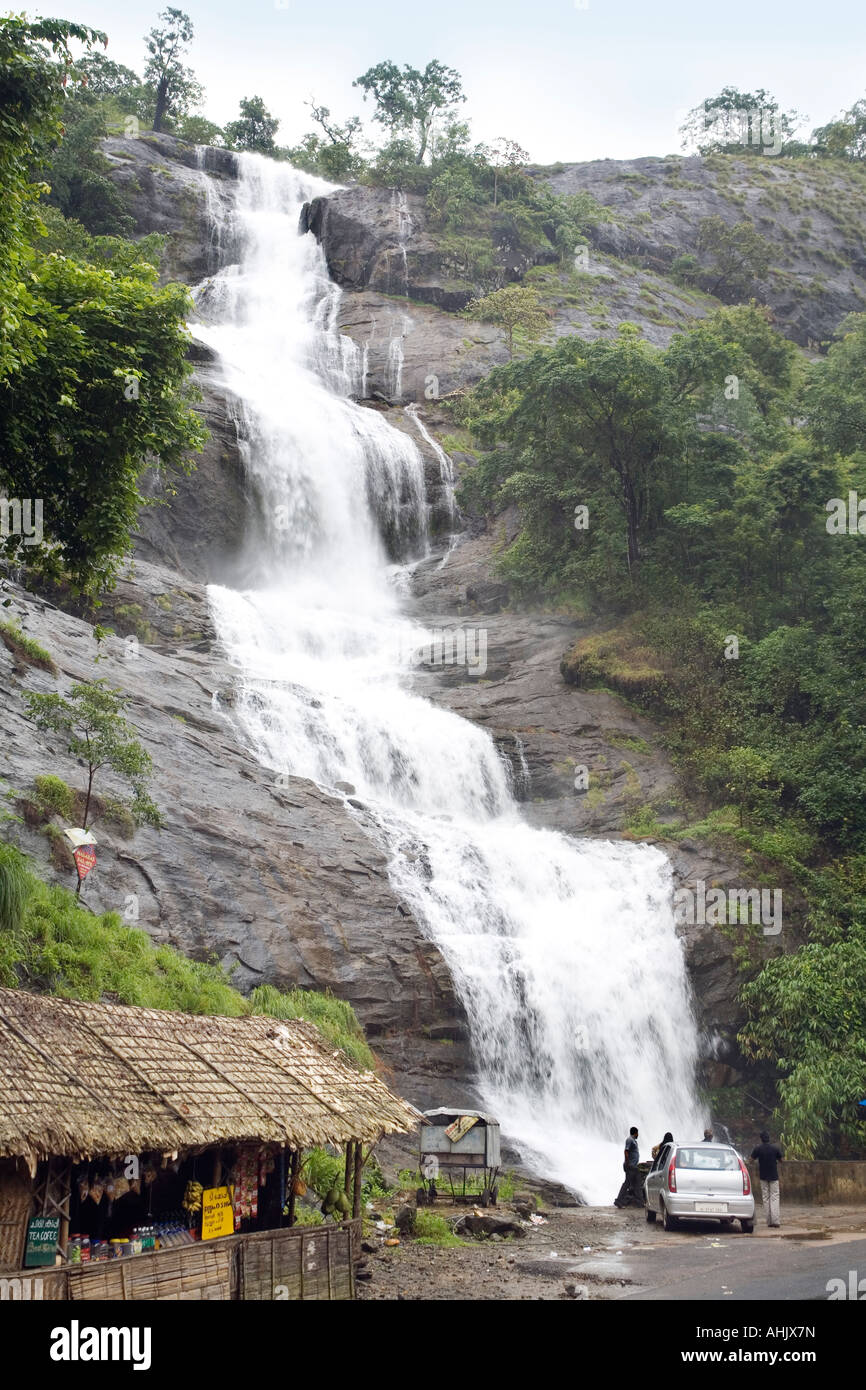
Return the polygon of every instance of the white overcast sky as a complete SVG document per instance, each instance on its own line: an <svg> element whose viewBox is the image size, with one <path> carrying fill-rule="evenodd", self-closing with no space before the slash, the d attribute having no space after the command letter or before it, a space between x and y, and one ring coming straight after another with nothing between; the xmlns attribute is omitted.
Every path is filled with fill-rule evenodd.
<svg viewBox="0 0 866 1390"><path fill-rule="evenodd" d="M240 98L258 93L282 122L277 141L292 144L311 125L302 103L312 94L338 117L370 114L352 80L383 58L422 67L433 57L460 71L475 140L489 140L501 135L518 140L537 162L679 153L677 128L686 110L730 83L746 91L763 86L786 107L795 107L807 115L807 132L866 95L866 7L861 0L723 0L646 0L567 0L362 0L175 0L193 19L196 32L188 60L207 90L202 113L221 124L236 116ZM93 25L109 33L109 56L141 72L145 55L143 39L161 7L116 0L54 0L50 12Z"/></svg>

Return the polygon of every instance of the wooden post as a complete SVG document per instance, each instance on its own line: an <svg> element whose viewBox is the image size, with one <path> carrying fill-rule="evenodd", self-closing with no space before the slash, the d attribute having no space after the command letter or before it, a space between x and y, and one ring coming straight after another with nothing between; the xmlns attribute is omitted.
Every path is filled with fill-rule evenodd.
<svg viewBox="0 0 866 1390"><path fill-rule="evenodd" d="M298 1175L300 1167L300 1150L293 1150L291 1157L289 1183L290 1192L289 1201L288 1222L289 1228L295 1223L295 1206L296 1202L295 1181Z"/></svg>
<svg viewBox="0 0 866 1390"><path fill-rule="evenodd" d="M355 1141L354 1168L353 1218L357 1219L361 1213L362 1186L363 1176L363 1164L362 1145L361 1141Z"/></svg>
<svg viewBox="0 0 866 1390"><path fill-rule="evenodd" d="M354 1141L350 1139L346 1146L344 1190L348 1197L351 1193L351 1188L353 1165Z"/></svg>
<svg viewBox="0 0 866 1390"><path fill-rule="evenodd" d="M60 1227L56 1251L65 1259L70 1225L70 1210L72 1179L72 1161L66 1158L52 1157L46 1161L44 1181L36 1185L35 1198L43 1216L60 1216Z"/></svg>

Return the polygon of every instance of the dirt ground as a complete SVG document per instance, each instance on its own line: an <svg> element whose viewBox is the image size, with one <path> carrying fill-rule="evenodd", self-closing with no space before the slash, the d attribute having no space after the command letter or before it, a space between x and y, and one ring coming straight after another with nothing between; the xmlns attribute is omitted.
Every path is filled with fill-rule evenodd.
<svg viewBox="0 0 866 1390"><path fill-rule="evenodd" d="M544 1225L522 1224L525 1235L471 1240L461 1247L434 1247L403 1239L398 1247L385 1247L384 1240L397 1234L376 1232L369 1236L357 1288L359 1300L606 1300L633 1297L646 1281L647 1262L669 1265L699 1252L709 1263L746 1241L740 1249L754 1251L758 1259L767 1241L778 1242L772 1261L778 1268L790 1252L804 1250L809 1242L824 1243L849 1240L866 1230L866 1208L792 1206L784 1210L781 1230L767 1230L758 1210L754 1236L741 1236L738 1227L725 1229L714 1223L693 1223L687 1234L663 1232L659 1223L648 1224L643 1210L586 1207L546 1208ZM439 1202L436 1213L450 1219L472 1209ZM515 1213L503 1205L496 1213L512 1219Z"/></svg>

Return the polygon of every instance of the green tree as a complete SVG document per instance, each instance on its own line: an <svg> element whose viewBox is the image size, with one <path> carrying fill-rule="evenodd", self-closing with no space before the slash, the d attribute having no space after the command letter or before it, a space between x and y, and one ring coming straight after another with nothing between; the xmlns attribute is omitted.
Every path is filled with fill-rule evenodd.
<svg viewBox="0 0 866 1390"><path fill-rule="evenodd" d="M494 189L493 206L497 207L498 199L500 171L514 171L522 168L529 160L529 153L520 146L518 142L503 137L499 137L493 141L492 146L484 148L484 155L494 171Z"/></svg>
<svg viewBox="0 0 866 1390"><path fill-rule="evenodd" d="M110 163L100 151L98 142L108 133L104 106L84 90L69 97L63 109L64 133L41 173L50 188L49 201L63 212L64 216L76 219L93 235L129 235L134 229L134 222L128 211L121 191L109 176Z"/></svg>
<svg viewBox="0 0 866 1390"><path fill-rule="evenodd" d="M415 161L419 166L424 163L434 122L438 116L447 116L461 102L465 101L460 74L436 60L431 60L422 71L405 64L402 69L390 61L381 62L356 79L353 85L363 89L365 100L369 95L375 103L374 120L387 128L393 139L404 135L412 141Z"/></svg>
<svg viewBox="0 0 866 1390"><path fill-rule="evenodd" d="M175 133L179 139L194 144L221 147L227 143L224 130L215 123L200 115L187 115L178 120Z"/></svg>
<svg viewBox="0 0 866 1390"><path fill-rule="evenodd" d="M359 175L366 166L360 147L362 129L360 118L352 117L342 125L333 118L329 108L311 99L307 104L314 122L322 131L321 135L316 132L307 133L298 147L284 151L284 155L295 165L335 181L339 181Z"/></svg>
<svg viewBox="0 0 866 1390"><path fill-rule="evenodd" d="M516 338L528 343L536 342L549 325L549 317L540 300L537 291L527 287L514 284L495 291L479 299L473 299L467 304L465 312L472 317L495 324L503 329L508 349L509 359L513 359Z"/></svg>
<svg viewBox="0 0 866 1390"><path fill-rule="evenodd" d="M187 115L202 99L202 89L191 69L184 64L187 49L194 35L194 28L189 16L179 9L169 6L158 15L159 25L151 29L145 40L149 56L144 75L149 99L152 109L152 129L158 132L164 129L166 121L170 123Z"/></svg>
<svg viewBox="0 0 866 1390"><path fill-rule="evenodd" d="M20 366L34 360L41 337L32 318L34 295L31 274L31 240L39 231L37 202L44 188L29 182L30 169L41 166L47 150L61 133L60 113L64 80L72 69L71 39L87 45L108 41L101 32L59 20L28 21L23 15L0 18L0 382Z"/></svg>
<svg viewBox="0 0 866 1390"><path fill-rule="evenodd" d="M771 261L772 245L758 233L751 221L743 220L729 227L720 216L715 215L701 220L696 237L697 250L710 264L710 268L701 275L702 287L708 293L730 301L742 300L751 293L756 279L760 280L766 275Z"/></svg>
<svg viewBox="0 0 866 1390"><path fill-rule="evenodd" d="M818 154L823 156L856 160L866 159L866 98L861 98L837 120L815 130L812 134L812 142Z"/></svg>
<svg viewBox="0 0 866 1390"><path fill-rule="evenodd" d="M195 397L189 383L192 369L186 360L189 295L182 285L157 286L157 267L140 261L119 274L110 268L87 265L56 254L32 261L30 317L38 347L7 381L6 408L0 416L0 480L10 495L44 498L44 543L18 555L51 578L69 578L76 587L92 593L111 583L144 499L138 488L138 478L156 458L169 479L174 471L191 469L187 451L202 448L207 433L190 406ZM15 536L3 543L14 547Z"/></svg>
<svg viewBox="0 0 866 1390"><path fill-rule="evenodd" d="M256 152L268 155L274 154L276 149L274 138L280 122L268 112L262 97L255 96L240 100L240 118L226 125L225 134L230 147L242 151Z"/></svg>
<svg viewBox="0 0 866 1390"><path fill-rule="evenodd" d="M833 1153L839 1138L860 1151L866 1146L866 1128L858 1102L866 1093L866 927L863 920L863 897L859 898L852 923L843 925L820 920L813 927L813 939L798 950L770 961L741 993L749 1018L739 1038L746 1057L772 1065L781 1075L778 1090L782 1142L791 1156L808 1159ZM832 875L826 884L839 890L838 878Z"/></svg>
<svg viewBox="0 0 866 1390"><path fill-rule="evenodd" d="M75 64L76 72L85 91L95 98L111 97L133 101L139 97L142 84L141 79L133 70L108 58L104 53L89 53Z"/></svg>
<svg viewBox="0 0 866 1390"><path fill-rule="evenodd" d="M728 433L723 414L716 426L706 413L721 397L726 378L734 373L765 407L766 421L755 412L770 445L786 429L787 392L793 375L787 346L777 349L761 310L749 305L712 314L689 333L676 335L664 353L641 341L633 327L624 324L616 340L587 343L569 337L493 373L463 404L481 443L489 448L465 486L467 506L519 503L527 522L520 552L539 586L559 588L564 574L586 564L610 601L620 580L614 578L624 560L633 584L646 546L656 534L665 537L665 557L673 545L694 580L713 570L731 549L731 509L742 506L735 519L744 525L755 505L767 511L768 478L756 474L754 487L737 494L737 471L747 463L746 445ZM590 505L595 518L586 541L576 553L572 514L577 504Z"/></svg>
<svg viewBox="0 0 866 1390"><path fill-rule="evenodd" d="M74 684L68 699L56 693L29 693L25 695L28 715L40 729L60 734L65 741L66 751L83 762L88 773L81 827L86 830L96 776L104 768L110 769L129 784L133 794L129 808L139 820L154 825L160 825L159 812L147 793L152 767L151 758L136 737L135 732L124 716L129 700L119 691L107 687L103 681Z"/></svg>
<svg viewBox="0 0 866 1390"><path fill-rule="evenodd" d="M837 339L831 346L826 357L813 367L806 395L806 407L811 433L824 451L830 454L852 454L866 449L866 314L854 314L844 319L837 331Z"/></svg>
<svg viewBox="0 0 866 1390"><path fill-rule="evenodd" d="M458 228L462 225L469 207L473 205L479 205L485 201L485 192L468 169L456 168L444 168L432 181L426 202L431 221L434 226L445 229Z"/></svg>
<svg viewBox="0 0 866 1390"><path fill-rule="evenodd" d="M747 809L752 809L759 805L764 807L778 798L778 788L773 786L773 766L771 760L752 748L741 745L729 750L725 756L726 788L733 797L739 812L740 825L744 825L744 816Z"/></svg>
<svg viewBox="0 0 866 1390"><path fill-rule="evenodd" d="M786 141L790 140L803 118L794 109L783 113L777 100L764 89L743 93L733 86L727 86L716 96L705 100L690 111L680 129L682 147L704 156L714 153L759 154L769 147L781 152Z"/></svg>

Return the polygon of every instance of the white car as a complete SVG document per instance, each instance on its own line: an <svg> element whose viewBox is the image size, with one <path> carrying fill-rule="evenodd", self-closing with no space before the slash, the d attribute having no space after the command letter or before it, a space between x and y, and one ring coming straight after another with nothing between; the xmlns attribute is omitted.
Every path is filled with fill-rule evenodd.
<svg viewBox="0 0 866 1390"><path fill-rule="evenodd" d="M645 1181L646 1218L649 1223L661 1216L666 1230L675 1229L681 1220L718 1220L724 1225L732 1225L736 1218L744 1234L754 1231L755 1204L749 1172L743 1159L732 1146L720 1143L700 1142L689 1144L668 1144L661 1149Z"/></svg>

